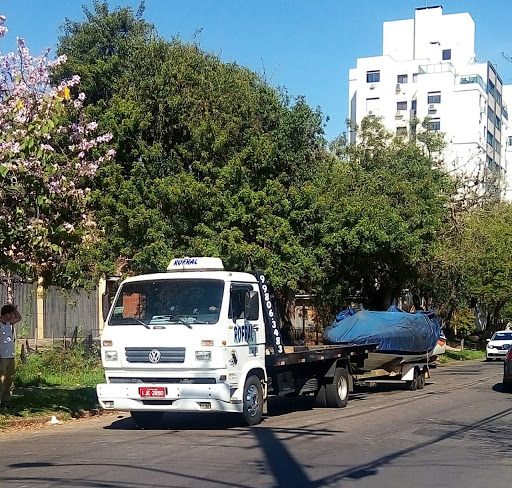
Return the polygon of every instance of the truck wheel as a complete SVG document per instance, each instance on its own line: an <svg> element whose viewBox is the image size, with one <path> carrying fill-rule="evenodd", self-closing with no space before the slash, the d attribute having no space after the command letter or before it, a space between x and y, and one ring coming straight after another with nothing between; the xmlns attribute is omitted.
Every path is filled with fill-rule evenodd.
<svg viewBox="0 0 512 488"><path fill-rule="evenodd" d="M158 412L130 411L132 419L136 425L140 428L157 428L160 424L164 412Z"/></svg>
<svg viewBox="0 0 512 488"><path fill-rule="evenodd" d="M333 382L325 385L325 389L327 406L333 408L341 408L347 405L349 394L349 375L345 368L336 368L334 376Z"/></svg>
<svg viewBox="0 0 512 488"><path fill-rule="evenodd" d="M424 388L426 381L425 374L424 372L420 372L418 375L417 380L417 389L421 390L422 389Z"/></svg>
<svg viewBox="0 0 512 488"><path fill-rule="evenodd" d="M256 376L252 375L247 379L244 387L243 408L243 415L244 419L249 426L255 425L261 422L263 411L263 392L260 379Z"/></svg>
<svg viewBox="0 0 512 488"><path fill-rule="evenodd" d="M406 383L409 390L414 391L416 391L418 387L418 372L416 368L414 370L413 380Z"/></svg>
<svg viewBox="0 0 512 488"><path fill-rule="evenodd" d="M327 407L326 392L326 388L325 384L320 384L318 389L315 393L315 405L316 407L325 408Z"/></svg>

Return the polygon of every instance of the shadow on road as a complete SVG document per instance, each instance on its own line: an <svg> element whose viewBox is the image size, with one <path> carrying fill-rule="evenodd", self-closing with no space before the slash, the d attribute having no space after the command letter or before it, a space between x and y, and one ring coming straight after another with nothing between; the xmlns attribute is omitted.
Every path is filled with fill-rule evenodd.
<svg viewBox="0 0 512 488"><path fill-rule="evenodd" d="M240 428L244 426L243 420L240 415L235 414L199 412L197 413L183 413L178 412L174 413L165 413L160 426L153 428L147 428L143 430L179 430L184 431L213 430L223 430L235 428ZM140 430L135 424L128 414L126 417L120 418L111 424L104 427L104 429L111 430Z"/></svg>
<svg viewBox="0 0 512 488"><path fill-rule="evenodd" d="M277 488L299 487L308 488L321 488L329 486L345 486L344 480L349 482L370 477L377 475L380 469L414 453L448 440L463 442L483 440L491 441L488 448L496 445L495 439L498 434L503 434L504 439L512 439L504 428L509 423L512 407L471 423L458 423L448 422L439 424L440 429L431 429L428 440L406 448L397 450L366 463L362 463L315 480L310 479L303 464L297 461L286 445L289 440L298 436L305 436L336 435L337 431L307 428L289 429L270 428L263 425L252 428L245 428L236 435L254 436L265 457L266 462L265 473L274 477L273 485ZM51 483L62 484L62 478L55 476L55 469L64 468L67 484L71 486L122 488L147 488L154 485L154 481L124 481L114 482L109 480L70 478L68 468L72 466L89 466L90 464L76 460L71 464L63 462L47 463L36 462L32 463L13 463L8 466L15 471L2 476L4 482L33 483L40 485ZM214 476L207 479L196 473L185 473L167 469L123 463L106 463L101 465L124 470L156 474L175 477L188 487L192 483L216 484L228 488L235 487L244 488L246 486L221 479L216 480ZM213 417L203 420L208 415L200 414L195 420L207 423L210 429ZM508 453L512 447L512 441L500 448L502 455ZM22 469L36 469L37 473L22 473ZM45 472L43 468L51 468L51 472ZM131 422L126 418L119 422ZM494 447L491 455L496 456Z"/></svg>
<svg viewBox="0 0 512 488"><path fill-rule="evenodd" d="M499 382L501 383L497 383L492 387L493 391L510 395L512 392L512 388L508 387L510 388L505 387L503 383ZM512 394L511 397L512 399Z"/></svg>

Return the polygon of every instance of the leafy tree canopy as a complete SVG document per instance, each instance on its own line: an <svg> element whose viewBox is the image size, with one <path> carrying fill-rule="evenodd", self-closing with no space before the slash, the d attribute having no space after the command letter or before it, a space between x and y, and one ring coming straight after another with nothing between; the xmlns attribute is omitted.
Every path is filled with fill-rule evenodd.
<svg viewBox="0 0 512 488"><path fill-rule="evenodd" d="M389 135L378 120L367 120L361 125L359 143L345 148L339 140L333 153L327 152L321 111L311 109L303 98L292 99L285 93L270 86L256 73L203 51L198 45L160 39L151 27L129 9L108 10L106 4L96 2L83 23L66 22L58 52L66 51L72 66L90 92L88 112L98 118L101 127L115 135L117 159L99 169L95 191L96 217L106 235L92 257L104 272L138 273L164 269L171 257L187 255L216 255L222 257L227 267L239 270L265 269L277 289L309 290L334 309L342 305L342 300L351 296L373 307L384 307L406 285L416 282L418 266L429 259L436 241L436 235L447 219L447 201L452 183L429 154L415 144ZM119 54L104 47L105 32L111 33L107 45L136 46ZM106 77L108 89L97 90L105 82L94 77ZM427 147L432 138L425 137L423 144ZM121 19L128 28L119 30Z"/></svg>
<svg viewBox="0 0 512 488"><path fill-rule="evenodd" d="M296 287L301 278L318 272L309 247L304 245L301 232L289 218L293 208L293 197L312 176L319 161L328 158L323 137L321 112L312 110L301 97L295 100L269 86L256 74L233 63L224 63L216 56L204 52L196 45L187 45L178 40L166 41L148 34L150 29L128 9L109 11L105 4L96 2L94 13L87 12L87 21L80 23L66 22L58 52L66 51L71 64L92 92L88 99L99 97L87 110L98 116L101 126L113 132L117 145L117 162L105 166L98 172L96 198L98 221L105 230L105 238L97 256L105 271L142 272L163 268L174 255L211 254L223 256L227 266L239 269L263 268L269 271L277 287ZM116 74L107 94L97 90L96 67L114 65ZM117 45L122 41L138 47L118 56L116 51L102 49L105 32L114 33L108 44ZM126 32L117 27L126 16L131 17Z"/></svg>

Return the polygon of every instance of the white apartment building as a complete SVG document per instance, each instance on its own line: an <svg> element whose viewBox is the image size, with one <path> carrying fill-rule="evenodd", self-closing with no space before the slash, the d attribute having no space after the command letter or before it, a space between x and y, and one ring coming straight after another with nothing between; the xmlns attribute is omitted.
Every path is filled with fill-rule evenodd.
<svg viewBox="0 0 512 488"><path fill-rule="evenodd" d="M410 133L410 121L416 117L422 121L427 116L431 118L431 127L444 133L448 144L443 156L448 169L476 178L483 175L485 167L499 175L502 184L511 176L507 174L507 160L512 174L512 139L509 125L506 101L512 102L512 86L504 86L494 66L488 62L477 63L475 52L475 24L469 13L444 15L442 6L417 8L413 19L383 22L383 52L381 56L358 58L356 67L349 71L349 119L358 125L365 116L380 116L388 130L406 135ZM506 197L512 196L512 180L506 185L509 191ZM354 143L357 135L351 131L349 140ZM486 190L494 191L494 187Z"/></svg>

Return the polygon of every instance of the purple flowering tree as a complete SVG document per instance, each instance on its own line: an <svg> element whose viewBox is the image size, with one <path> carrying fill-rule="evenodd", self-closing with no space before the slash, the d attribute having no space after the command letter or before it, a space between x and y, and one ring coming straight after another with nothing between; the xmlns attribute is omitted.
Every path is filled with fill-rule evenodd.
<svg viewBox="0 0 512 488"><path fill-rule="evenodd" d="M112 134L98 134L97 123L84 120L81 110L85 95L78 92L79 76L62 81L58 86L52 86L50 76L52 69L66 62L65 55L50 61L48 50L39 57L32 57L23 39L18 38L17 52L0 55L0 268L7 286L6 302L13 302L13 276L51 281L63 276L82 248L89 245L99 236L89 208L90 183L102 161L115 157L115 150L107 148ZM4 16L0 16L0 38L7 33Z"/></svg>

